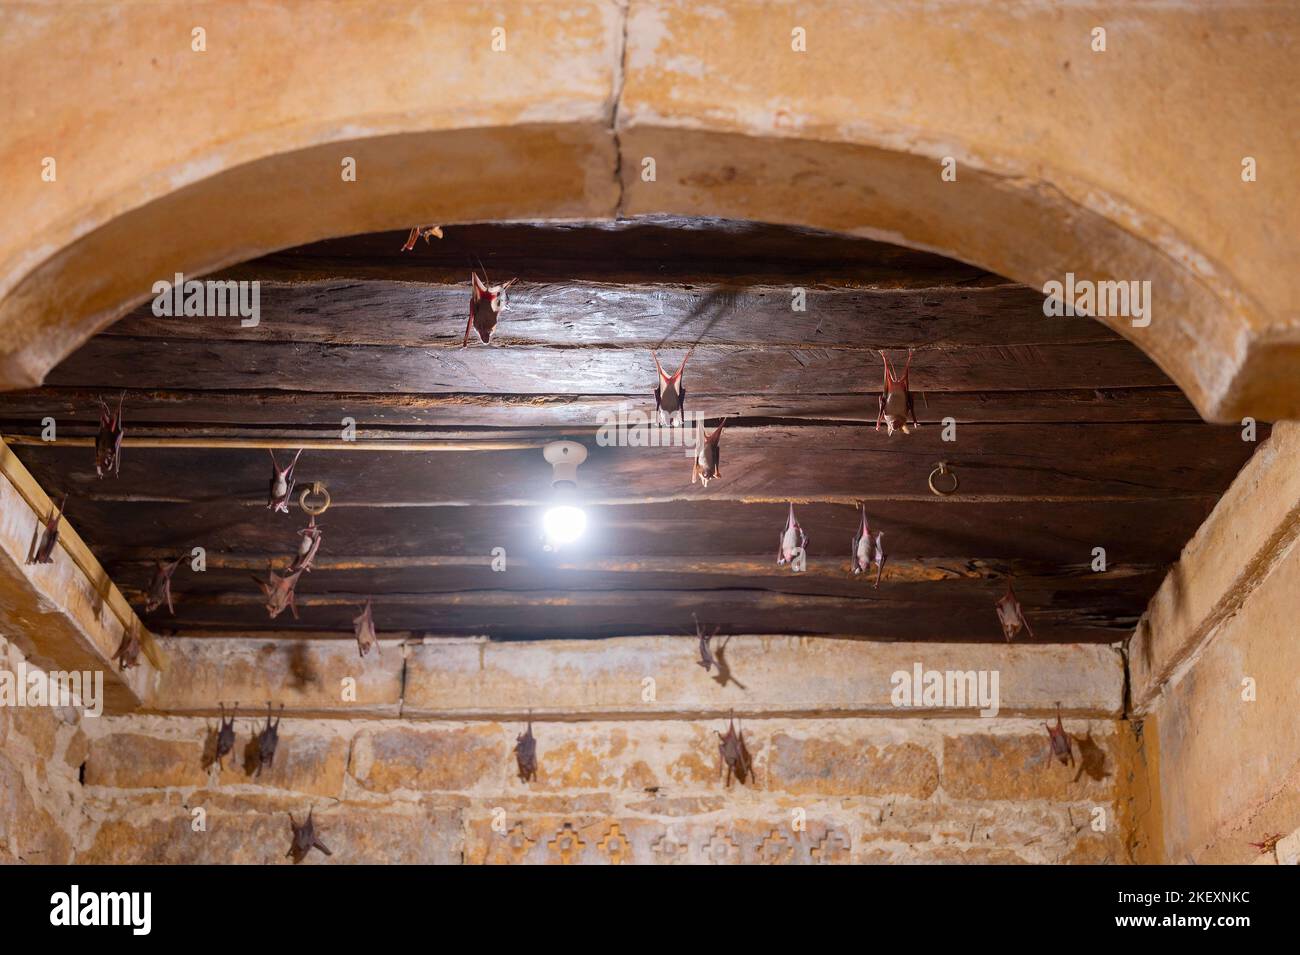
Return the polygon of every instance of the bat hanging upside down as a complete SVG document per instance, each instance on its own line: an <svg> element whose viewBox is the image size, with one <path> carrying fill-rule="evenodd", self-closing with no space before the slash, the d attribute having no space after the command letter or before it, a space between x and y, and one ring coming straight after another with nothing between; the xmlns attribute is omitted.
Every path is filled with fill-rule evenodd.
<svg viewBox="0 0 1300 955"><path fill-rule="evenodd" d="M489 286L485 271L485 278L481 280L476 272L471 274L472 286L470 309L462 347L467 347L471 327L475 330L482 343L489 344L501 311L508 308L506 292L518 280L514 278L500 285Z"/></svg>
<svg viewBox="0 0 1300 955"><path fill-rule="evenodd" d="M913 428L919 427L914 410L914 400L909 388L909 376L913 350L909 348L907 361L901 376L894 376L887 354L881 349L880 353L884 364L884 375L882 392L878 400L878 414L876 422L877 432L883 419L887 429L887 434L892 436L895 430L900 430L905 434L909 434Z"/></svg>

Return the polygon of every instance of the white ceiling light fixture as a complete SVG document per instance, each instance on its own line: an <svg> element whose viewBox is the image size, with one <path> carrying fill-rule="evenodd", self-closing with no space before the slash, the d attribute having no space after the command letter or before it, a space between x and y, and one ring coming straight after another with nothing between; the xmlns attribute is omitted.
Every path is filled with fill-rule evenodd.
<svg viewBox="0 0 1300 955"><path fill-rule="evenodd" d="M587 521L586 514L578 504L577 481L577 468L586 460L588 452L584 445L572 441L563 440L548 443L543 450L545 460L553 466L552 482L553 492L552 504L543 516L543 548L548 551L555 551L578 540L585 532Z"/></svg>

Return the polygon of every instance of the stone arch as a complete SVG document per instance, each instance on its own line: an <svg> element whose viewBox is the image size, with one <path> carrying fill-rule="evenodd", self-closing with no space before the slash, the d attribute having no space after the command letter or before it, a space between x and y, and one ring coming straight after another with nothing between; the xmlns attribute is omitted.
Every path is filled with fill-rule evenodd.
<svg viewBox="0 0 1300 955"><path fill-rule="evenodd" d="M906 118L861 120L863 104L843 94L844 79L831 69L787 83L802 90L777 105L736 56L673 72L661 66L666 43L678 52L702 43L689 6L670 2L576 4L567 30L555 31L535 3L507 4L513 35L532 38L512 76L485 88L486 50L474 49L486 27L454 5L418 13L413 33L370 35L376 46L360 54L345 35L325 37L307 57L342 85L351 69L401 63L434 47L452 63L437 97L409 82L373 83L346 97L317 83L276 95L274 86L252 81L247 104L209 115L210 125L179 119L172 131L192 138L178 146L162 131L145 129L118 92L80 90L99 107L97 131L62 133L66 189L23 182L3 200L9 223L28 223L29 235L0 244L0 387L29 387L87 338L148 296L152 283L180 271L193 277L270 251L323 238L416 224L517 219L596 219L658 212L745 218L854 233L947 254L1037 287L1068 272L1092 280L1150 280L1156 297L1152 325L1134 329L1126 318L1103 319L1144 349L1213 421L1300 415L1300 324L1291 310L1293 282L1272 280L1251 253L1268 248L1268 235L1244 238L1245 248L1226 253L1221 238L1142 190L1142 178L1121 165L1083 176L1073 156L1056 148L1071 132L1054 128L1038 94L1017 101L997 79L997 64L966 80L1007 108L1021 108L1020 132L1044 122L1043 150L1026 149L1008 130L990 140L937 99ZM252 67L283 73L275 57L298 37L271 13L256 10L225 13L219 26L260 38L204 82L238 84ZM36 164L42 125L31 119L2 162ZM1051 46L1059 28L1030 17L1017 41ZM52 54L10 34L12 70ZM186 10L128 9L130 17L170 20L188 36ZM57 10L39 11L47 47L66 43ZM1165 42L1177 43L1181 12L1152 11ZM925 47L945 38L919 21L902 40ZM1118 124L1140 127L1146 106L1136 92ZM175 82L157 94L159 104L185 104L185 86ZM938 165L946 155L957 158L958 182L943 182ZM339 169L344 156L356 160L358 180L344 184ZM139 155L121 156L122 143L140 130ZM66 84L55 89L53 108L73 105ZM641 178L644 156L656 157L655 181ZM828 3L829 11L853 20L853 8ZM718 106L718 89L733 91L737 102ZM121 125L111 142L101 127Z"/></svg>

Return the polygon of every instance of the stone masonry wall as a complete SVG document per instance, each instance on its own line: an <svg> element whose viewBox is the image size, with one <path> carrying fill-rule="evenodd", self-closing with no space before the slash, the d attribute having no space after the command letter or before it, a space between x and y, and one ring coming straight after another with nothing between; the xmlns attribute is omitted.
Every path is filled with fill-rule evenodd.
<svg viewBox="0 0 1300 955"><path fill-rule="evenodd" d="M79 782L79 768L86 757L87 745L80 712L74 708L27 707L0 706L0 864L24 863L63 864L72 861L74 839L82 821L82 788ZM0 670L16 674L25 659L17 648L0 636Z"/></svg>
<svg viewBox="0 0 1300 955"><path fill-rule="evenodd" d="M246 746L260 725L250 716L237 720L236 765L204 770L205 751L212 752L216 720L131 715L87 721L90 743L85 775L86 818L77 841L76 860L89 863L286 863L291 811L299 820L311 809L332 858L311 853L308 864L375 862L410 863L783 863L988 862L1091 863L1127 861L1123 790L1127 723L1067 720L1079 761L1073 769L1047 761L1048 740L1041 721L1023 719L752 719L741 724L756 768L757 785L723 787L714 722L659 720L535 724L540 772L532 784L518 781L512 750L520 725L485 722L284 720L275 766L258 778L242 767Z"/></svg>

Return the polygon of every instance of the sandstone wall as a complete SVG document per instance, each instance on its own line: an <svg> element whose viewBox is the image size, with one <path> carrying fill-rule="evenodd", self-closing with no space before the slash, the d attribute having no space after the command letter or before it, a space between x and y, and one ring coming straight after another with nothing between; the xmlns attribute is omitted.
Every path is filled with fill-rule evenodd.
<svg viewBox="0 0 1300 955"><path fill-rule="evenodd" d="M1157 739L1162 836L1166 861L1208 864L1250 862L1259 854L1250 844L1274 834L1287 834L1300 828L1300 646L1296 621L1300 619L1300 546L1292 545L1286 556L1168 687L1155 707L1143 734Z"/></svg>
<svg viewBox="0 0 1300 955"><path fill-rule="evenodd" d="M215 719L126 715L93 721L84 785L87 821L78 844L77 861L91 863L282 863L289 844L288 812L300 818L311 808L333 858L312 854L309 863L573 863L1127 862L1127 816L1124 794L1127 725L1107 720L1066 720L1082 760L1074 769L1047 762L1047 738L1041 722L1027 719L753 719L742 723L757 773L757 785L723 787L714 722L663 720L538 723L538 779L526 785L516 778L512 748L519 725L488 722L365 721L285 719L275 766L261 777L250 777L243 766L203 769ZM239 718L236 753L242 759L256 720Z"/></svg>
<svg viewBox="0 0 1300 955"><path fill-rule="evenodd" d="M80 712L74 708L22 707L0 706L0 863L64 864L72 861L75 836L82 819L82 788L79 782L79 770L86 757L87 745ZM24 658L17 648L0 636L0 671L17 673Z"/></svg>
<svg viewBox="0 0 1300 955"><path fill-rule="evenodd" d="M1143 721L1133 769L1146 774L1146 792L1135 803L1136 828L1142 835L1136 856L1143 862L1247 863L1260 857L1250 843L1300 830L1300 638L1300 469L1300 424L1280 422L1194 537L1153 600L1129 647L1133 719ZM1277 858L1295 857L1296 839Z"/></svg>

